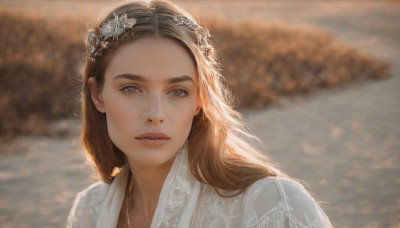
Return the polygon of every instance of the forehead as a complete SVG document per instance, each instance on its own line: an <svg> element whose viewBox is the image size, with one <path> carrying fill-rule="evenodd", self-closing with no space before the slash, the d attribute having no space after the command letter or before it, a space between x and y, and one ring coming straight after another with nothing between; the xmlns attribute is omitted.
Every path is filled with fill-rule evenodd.
<svg viewBox="0 0 400 228"><path fill-rule="evenodd" d="M117 75L131 73L129 74L142 75L151 79L164 79L184 75L191 77L195 80L196 72L195 64L192 57L186 49L175 41L171 39L162 37L148 37L139 39L131 43L122 46L116 50L107 67L105 73L105 77L111 79Z"/></svg>

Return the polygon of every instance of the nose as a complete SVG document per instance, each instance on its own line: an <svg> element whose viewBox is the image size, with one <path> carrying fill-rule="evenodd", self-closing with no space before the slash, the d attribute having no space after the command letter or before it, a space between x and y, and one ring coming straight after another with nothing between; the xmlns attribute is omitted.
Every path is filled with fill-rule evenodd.
<svg viewBox="0 0 400 228"><path fill-rule="evenodd" d="M149 97L147 111L146 109L145 116L145 120L147 123L156 125L162 123L164 120L164 114L162 106L162 104L160 96L154 95Z"/></svg>

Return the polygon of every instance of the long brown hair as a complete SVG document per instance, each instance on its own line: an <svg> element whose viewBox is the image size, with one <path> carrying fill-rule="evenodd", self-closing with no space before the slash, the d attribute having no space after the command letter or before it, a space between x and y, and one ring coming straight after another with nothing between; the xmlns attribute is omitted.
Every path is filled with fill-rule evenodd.
<svg viewBox="0 0 400 228"><path fill-rule="evenodd" d="M195 31L187 26L178 25L173 20L174 16L183 15L195 22L191 15L170 2L162 0L157 0L146 2L134 2L125 4L115 9L100 22L93 30L98 33L102 24L118 15L127 14L128 18L135 18L137 22L130 33L126 33L124 39L112 42L110 46L104 49L102 55L86 60L85 71L83 76L82 103L82 141L85 149L94 163L103 181L109 183L113 180L112 172L114 168L123 166L126 162L124 155L113 143L108 135L105 114L98 112L91 98L88 80L92 76L101 87L104 81L104 72L110 59L117 48L143 37L154 36L166 37L174 40L187 49L193 58L197 68L198 93L201 104L201 110L194 118L188 140L188 151L189 165L191 172L195 178L214 187L220 195L220 190L233 190L235 195L240 193L257 180L270 176L284 176L281 172L273 166L269 159L255 147L251 144L258 139L247 131L240 114L232 108L232 95L224 85L223 80L213 47L209 41L209 34L207 29L200 27ZM203 38L200 45L199 36Z"/></svg>

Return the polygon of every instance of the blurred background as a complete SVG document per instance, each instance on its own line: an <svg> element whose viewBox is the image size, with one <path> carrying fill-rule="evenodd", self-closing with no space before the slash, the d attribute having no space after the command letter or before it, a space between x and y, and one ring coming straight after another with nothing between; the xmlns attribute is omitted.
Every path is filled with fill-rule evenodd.
<svg viewBox="0 0 400 228"><path fill-rule="evenodd" d="M291 0L269 1L193 1L174 1L190 12L211 31L226 81L236 98L235 106L243 114L251 129L265 144L266 154L291 176L303 181L330 218L335 227L400 227L400 54L400 1L295 1ZM79 98L81 69L84 58L84 34L100 17L119 1L87 1L81 0L59 1L28 0L12 1L2 0L0 6L0 227L63 227L75 195L94 181L79 141L80 122L79 117Z"/></svg>

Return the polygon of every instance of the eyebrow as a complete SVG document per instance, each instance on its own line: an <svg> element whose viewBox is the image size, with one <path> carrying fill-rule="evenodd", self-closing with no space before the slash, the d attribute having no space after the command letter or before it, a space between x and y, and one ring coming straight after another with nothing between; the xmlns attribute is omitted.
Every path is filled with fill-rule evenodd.
<svg viewBox="0 0 400 228"><path fill-rule="evenodd" d="M122 74L115 76L113 80L122 79L137 80L135 81L147 82L148 80L144 77L140 75L131 74L127 73L123 73L125 74ZM181 76L170 78L164 81L168 84L179 83L179 82L190 81L193 83L194 83L193 79L187 75L183 75Z"/></svg>

